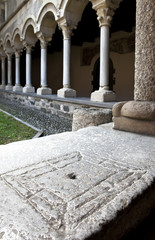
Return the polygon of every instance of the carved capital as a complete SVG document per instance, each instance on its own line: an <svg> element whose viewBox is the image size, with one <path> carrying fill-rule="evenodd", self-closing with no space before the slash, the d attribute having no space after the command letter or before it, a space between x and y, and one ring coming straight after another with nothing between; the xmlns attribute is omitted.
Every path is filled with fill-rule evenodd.
<svg viewBox="0 0 155 240"><path fill-rule="evenodd" d="M31 48L35 45L29 44L25 41L23 41L23 45L26 50L26 53L29 54L31 53Z"/></svg>
<svg viewBox="0 0 155 240"><path fill-rule="evenodd" d="M20 58L20 55L21 51L15 51L15 56L16 58Z"/></svg>
<svg viewBox="0 0 155 240"><path fill-rule="evenodd" d="M5 56L1 56L0 58L3 63L5 62L5 58L7 58Z"/></svg>
<svg viewBox="0 0 155 240"><path fill-rule="evenodd" d="M101 27L104 26L108 26L110 27L111 22L113 14L114 16L114 11L109 8L99 8L98 10L97 8L97 13L98 17L97 18L99 22L99 26Z"/></svg>
<svg viewBox="0 0 155 240"><path fill-rule="evenodd" d="M93 8L94 9L96 10L98 18L97 18L99 22L99 25L100 27L105 26L110 26L112 18L114 14L114 11L118 8L120 3L123 0L89 0L92 2Z"/></svg>
<svg viewBox="0 0 155 240"><path fill-rule="evenodd" d="M11 61L12 55L13 54L7 53L8 62L9 61Z"/></svg>
<svg viewBox="0 0 155 240"><path fill-rule="evenodd" d="M64 18L62 19L61 20L58 24L60 28L61 29L63 34L63 37L66 41L66 39L70 39L71 38L73 29L76 29L76 25L71 22L68 21Z"/></svg>
<svg viewBox="0 0 155 240"><path fill-rule="evenodd" d="M46 49L49 42L51 41L52 37L50 36L45 36L42 32L38 32L37 35L38 39L40 40L40 44L42 49Z"/></svg>

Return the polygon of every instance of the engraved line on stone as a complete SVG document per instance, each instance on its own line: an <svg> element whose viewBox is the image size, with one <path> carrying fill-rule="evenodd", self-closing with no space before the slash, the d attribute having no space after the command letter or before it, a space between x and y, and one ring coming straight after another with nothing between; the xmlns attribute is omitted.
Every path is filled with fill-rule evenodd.
<svg viewBox="0 0 155 240"><path fill-rule="evenodd" d="M82 158L81 154L80 153L76 154L78 153L74 154L73 156L71 155L67 155L63 156L63 158L60 162L60 160L53 162L52 160L48 160L48 163L53 166L56 167L57 167L57 169L65 168L65 167L81 160Z"/></svg>
<svg viewBox="0 0 155 240"><path fill-rule="evenodd" d="M111 173L107 178L104 178L96 183L92 186L81 193L80 193L73 198L72 198L71 202L72 201L77 198L88 192L92 189L97 186L103 182L107 180L112 176L116 174L118 172L113 172L115 173Z"/></svg>
<svg viewBox="0 0 155 240"><path fill-rule="evenodd" d="M28 198L29 198L41 191L44 189L40 187L39 185L39 184L34 181L31 179L31 183L33 183L37 185L38 185L38 188L39 186L40 188L38 191L37 189L35 190L30 189L27 187L27 183L24 184L20 182L17 180L16 181L24 188L30 192L31 192L31 194L25 197Z"/></svg>
<svg viewBox="0 0 155 240"><path fill-rule="evenodd" d="M4 177L3 180L7 186L8 186L15 191L16 191L19 196L23 198L25 197L25 195L21 193L18 189L14 187L11 183L7 182L7 181Z"/></svg>
<svg viewBox="0 0 155 240"><path fill-rule="evenodd" d="M114 176L116 177L119 173L120 175L120 172L117 172L117 173L110 176L105 180L101 181L100 182L100 183L96 185L91 188L86 192L82 194L82 199L84 196L84 195L92 191L93 191L98 187L100 187L100 185L103 186L100 184L105 183L107 183L112 186L113 189L114 185L115 184L108 183L110 182L106 181ZM75 209L80 207L86 204L87 202L96 198L97 197L99 196L97 195L98 196L93 195L92 197L88 199L88 201L86 199L85 201L78 204L75 208ZM126 177L125 175L122 179L119 179L119 182L124 180L125 178L131 175L132 174L128 175L130 174L128 172ZM80 195L79 197L81 197Z"/></svg>
<svg viewBox="0 0 155 240"><path fill-rule="evenodd" d="M139 170L143 170L145 173L145 171L144 167L141 168L138 166L132 164L134 163L130 164L130 166L127 165L127 163L125 163L119 160L119 163L118 161L114 159L109 158L107 159L110 164L111 161L112 165L114 163L119 167L127 169ZM103 162L104 164L104 161Z"/></svg>
<svg viewBox="0 0 155 240"><path fill-rule="evenodd" d="M105 207L109 200L111 201L120 195L121 192L126 190L127 189L131 186L131 180L132 182L135 181L133 180L138 181L140 178L139 174L137 179L132 178L127 184L127 180L125 186L123 186L123 189L121 189L117 192L115 188L114 189L114 193L112 196L110 193L109 197L110 199L106 198L108 197L103 195L105 194L102 194L95 199L96 201L92 200L94 201L87 202L87 205L91 205L90 206L83 206L81 207L85 209L84 210L88 209L88 207L91 208L85 213L83 213L82 208L80 211L78 208L78 213L75 212L77 211L73 211L72 215L74 215L73 222L74 220L74 228L76 228L79 224L81 222L89 216L91 215L104 205ZM94 203L94 204L91 203L95 202ZM81 216L79 215L80 213L81 215ZM135 175L134 177L136 177ZM76 223L75 221L76 219ZM95 205L97 206L94 206Z"/></svg>
<svg viewBox="0 0 155 240"><path fill-rule="evenodd" d="M29 165L23 166L25 167L20 167L16 169L8 171L8 172L1 174L1 176L4 176L10 174L8 173L13 173L13 176L15 174L17 175L15 176L19 175L19 176L23 174L28 173L28 172L30 168L35 167L33 168L38 168L38 164L39 165L43 164L44 167L46 165L46 161L41 161L43 162L39 162L36 164L37 163L33 164L35 163ZM21 173L19 174L17 174L19 172L21 171ZM27 168L28 170L26 170Z"/></svg>

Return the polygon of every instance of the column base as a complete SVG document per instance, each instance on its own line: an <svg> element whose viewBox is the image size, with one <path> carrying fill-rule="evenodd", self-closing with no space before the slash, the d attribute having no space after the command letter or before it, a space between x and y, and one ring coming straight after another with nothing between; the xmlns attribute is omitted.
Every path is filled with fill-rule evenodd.
<svg viewBox="0 0 155 240"><path fill-rule="evenodd" d="M91 101L100 102L112 102L116 101L116 94L112 91L100 89L96 91L91 93Z"/></svg>
<svg viewBox="0 0 155 240"><path fill-rule="evenodd" d="M143 101L131 101L127 102L121 102L114 105L113 110L113 115L114 129L127 131L142 134L152 135L155 136L155 102Z"/></svg>
<svg viewBox="0 0 155 240"><path fill-rule="evenodd" d="M14 90L13 89L13 86L11 85L7 85L5 88L5 90L10 91Z"/></svg>
<svg viewBox="0 0 155 240"><path fill-rule="evenodd" d="M23 87L19 86L14 86L13 89L14 92L22 92L23 91Z"/></svg>
<svg viewBox="0 0 155 240"><path fill-rule="evenodd" d="M66 98L65 97L67 98L68 96L68 98L71 97L76 97L76 91L74 89L68 88L61 88L63 89L59 89L57 92L57 96L60 97Z"/></svg>
<svg viewBox="0 0 155 240"><path fill-rule="evenodd" d="M51 95L52 93L52 89L44 87L39 88L37 90L37 94L40 95Z"/></svg>
<svg viewBox="0 0 155 240"><path fill-rule="evenodd" d="M23 89L23 93L34 93L35 92L35 88L31 86L25 86Z"/></svg>
<svg viewBox="0 0 155 240"><path fill-rule="evenodd" d="M0 89L5 90L6 86L7 85L2 85L4 84L0 85Z"/></svg>

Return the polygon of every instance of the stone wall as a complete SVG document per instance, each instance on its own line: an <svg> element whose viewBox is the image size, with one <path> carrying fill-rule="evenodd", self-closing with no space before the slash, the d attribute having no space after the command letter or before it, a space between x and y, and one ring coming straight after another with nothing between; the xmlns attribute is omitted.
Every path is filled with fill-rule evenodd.
<svg viewBox="0 0 155 240"><path fill-rule="evenodd" d="M69 102L65 99L65 101L58 99L46 96L38 96L35 94L30 94L16 93L7 91L0 90L0 96L7 99L11 100L12 102L16 101L27 106L36 108L36 109L49 113L56 114L56 115L65 117L72 118L74 110L84 108L90 108L93 106L87 106L86 104L82 104ZM97 109L101 109L103 108L99 108Z"/></svg>

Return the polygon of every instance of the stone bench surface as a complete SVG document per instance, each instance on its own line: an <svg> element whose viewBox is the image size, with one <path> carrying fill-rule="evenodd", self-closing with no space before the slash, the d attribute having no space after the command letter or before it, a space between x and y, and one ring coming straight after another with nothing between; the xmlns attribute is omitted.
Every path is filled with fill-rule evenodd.
<svg viewBox="0 0 155 240"><path fill-rule="evenodd" d="M91 235L91 239L103 239L94 237L96 232L102 232L101 237L115 239L123 233L114 230L112 235L106 234L110 222L117 218L118 213L125 211L135 198L144 192L153 182L155 174L155 139L152 137L113 130L111 123L95 127L90 127L74 132L69 132L45 137L37 139L23 141L0 146L0 186L1 190L0 201L0 238L12 240L19 239L41 240L45 239L70 240L88 239Z"/></svg>

